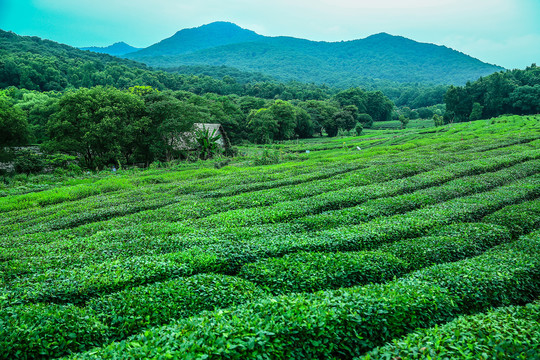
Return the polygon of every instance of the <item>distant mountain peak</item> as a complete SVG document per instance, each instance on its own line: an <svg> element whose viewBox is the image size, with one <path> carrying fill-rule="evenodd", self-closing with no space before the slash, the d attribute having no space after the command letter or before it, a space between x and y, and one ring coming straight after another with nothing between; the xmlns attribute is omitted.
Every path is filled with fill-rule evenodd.
<svg viewBox="0 0 540 360"><path fill-rule="evenodd" d="M140 48L133 47L122 41L123 42L117 42L109 46L105 47L84 47L79 49L86 50L95 52L99 53L103 53L115 56L121 56L133 52L140 50Z"/></svg>
<svg viewBox="0 0 540 360"><path fill-rule="evenodd" d="M285 36L271 37L263 36L230 22L219 21L197 27L180 30L170 37L141 51L129 54L125 57L156 67L170 67L194 65L201 66L227 66L250 72L261 72L269 74L281 81L295 80L304 82L327 83L343 87L357 84L369 78L374 79L404 83L447 84L461 84L503 69L443 46L418 42L408 38L383 32L360 39L340 42L319 42Z"/></svg>
<svg viewBox="0 0 540 360"><path fill-rule="evenodd" d="M259 40L264 37L252 31L242 28L234 23L222 21L217 21L197 27L183 29L177 32L172 36L136 53L136 56L153 56L157 54L166 55L176 55L189 53L214 47Z"/></svg>

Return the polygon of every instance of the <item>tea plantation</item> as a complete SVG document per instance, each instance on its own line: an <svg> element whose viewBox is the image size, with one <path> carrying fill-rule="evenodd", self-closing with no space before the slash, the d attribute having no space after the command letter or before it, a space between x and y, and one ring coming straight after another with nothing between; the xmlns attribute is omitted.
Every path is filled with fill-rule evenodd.
<svg viewBox="0 0 540 360"><path fill-rule="evenodd" d="M422 129L366 131L363 137L320 139L276 145L270 151L255 147L240 149L246 154L221 165L211 161L145 170L127 170L69 178L40 177L0 187L0 359L386 359L540 359L540 116L510 117Z"/></svg>

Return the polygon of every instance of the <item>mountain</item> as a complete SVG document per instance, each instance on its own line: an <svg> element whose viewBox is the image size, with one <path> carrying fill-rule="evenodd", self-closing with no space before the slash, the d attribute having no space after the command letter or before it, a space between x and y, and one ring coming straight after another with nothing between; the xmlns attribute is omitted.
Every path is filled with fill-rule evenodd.
<svg viewBox="0 0 540 360"><path fill-rule="evenodd" d="M266 73L282 81L295 80L305 82L324 83L340 87L360 85L368 80L392 81L401 83L450 84L460 85L465 83L504 69L498 66L488 64L447 47L417 42L413 40L384 33L373 35L364 39L336 42L319 42L289 37L270 37L262 36L231 23L218 22L191 29L181 30L173 36L147 48L124 56L153 66L165 68L189 65L229 66L244 71Z"/></svg>
<svg viewBox="0 0 540 360"><path fill-rule="evenodd" d="M119 56L134 52L142 49L136 48L129 45L124 42L118 42L106 47L84 47L79 49L86 50L98 53L102 53L111 55L115 56Z"/></svg>
<svg viewBox="0 0 540 360"><path fill-rule="evenodd" d="M134 53L129 56L134 58L139 57L155 56L184 54L225 45L239 43L254 41L264 38L263 36L259 35L252 31L244 29L232 23L226 22L215 22L210 24L195 28L184 29L178 32L169 38L163 40L149 47Z"/></svg>

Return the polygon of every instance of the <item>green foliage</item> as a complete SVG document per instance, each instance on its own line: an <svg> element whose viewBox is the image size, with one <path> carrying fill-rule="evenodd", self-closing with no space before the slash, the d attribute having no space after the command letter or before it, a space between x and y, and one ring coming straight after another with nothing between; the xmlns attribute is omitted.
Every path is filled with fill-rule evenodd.
<svg viewBox="0 0 540 360"><path fill-rule="evenodd" d="M215 129L211 131L203 125L203 129L197 129L195 133L196 140L199 146L200 152L200 157L205 160L213 157L221 152L218 141L221 137L221 135L217 133Z"/></svg>
<svg viewBox="0 0 540 360"><path fill-rule="evenodd" d="M14 107L4 98L0 98L0 152L5 146L24 145L28 142L29 132L28 122L23 112L16 107Z"/></svg>
<svg viewBox="0 0 540 360"><path fill-rule="evenodd" d="M540 68L534 64L524 70L509 70L505 72L499 72L480 79L472 83L468 82L464 87L450 87L445 96L445 102L449 116L459 121L486 119L504 114L535 114L540 112L540 102L538 101L540 92Z"/></svg>
<svg viewBox="0 0 540 360"><path fill-rule="evenodd" d="M445 226L433 232L425 237L404 240L382 246L379 250L383 252L387 252L407 262L409 270L416 270L436 264L452 262L481 254L492 247L510 241L511 237L509 231L503 227L479 223L470 223L466 224L456 224Z"/></svg>
<svg viewBox="0 0 540 360"><path fill-rule="evenodd" d="M79 352L101 344L107 339L107 327L94 316L91 311L71 305L30 304L30 305L5 308L0 312L0 346L2 350L0 358L7 359L40 359L55 358L71 352Z"/></svg>
<svg viewBox="0 0 540 360"><path fill-rule="evenodd" d="M17 154L13 161L13 165L16 173L23 174L37 173L41 172L44 168L45 164L45 160L43 156L31 150L20 150Z"/></svg>
<svg viewBox="0 0 540 360"><path fill-rule="evenodd" d="M430 329L426 329L415 332L405 338L393 340L390 344L376 349L364 356L356 359L368 360L397 358L404 359L446 358L457 359L471 359L480 356L487 359L532 359L540 357L540 302L535 303L520 307L516 306L505 307L487 312L489 313L461 317L447 324Z"/></svg>
<svg viewBox="0 0 540 360"><path fill-rule="evenodd" d="M361 135L363 130L363 126L362 123L357 123L357 125L355 127L355 131L358 137L359 136Z"/></svg>
<svg viewBox="0 0 540 360"><path fill-rule="evenodd" d="M282 258L271 258L251 264L244 265L237 275L269 289L274 294L286 294L292 292L311 292L372 283L384 282L400 276L406 271L403 262L391 255L379 253L360 252L356 253L324 253L314 252L308 253L301 252L287 255Z"/></svg>
<svg viewBox="0 0 540 360"><path fill-rule="evenodd" d="M250 282L234 277L209 274L202 274L187 278L182 278L129 289L110 295L94 299L88 303L88 308L105 324L109 327L111 339L119 340L153 326L166 324L175 319L186 318L197 314L205 310L212 310L237 305L263 297L266 293Z"/></svg>
<svg viewBox="0 0 540 360"><path fill-rule="evenodd" d="M404 115L400 115L399 118L399 120L401 124L401 128L404 129L405 129L407 125L409 122L409 118L405 117Z"/></svg>
<svg viewBox="0 0 540 360"><path fill-rule="evenodd" d="M491 307L524 304L534 300L540 293L540 284L539 279L540 259L535 253L507 250L503 248L499 251L491 251L478 257L452 263L437 265L421 270L410 275L409 278L420 281L427 281L447 288L454 294L460 298L460 307L463 313L473 313ZM522 239L515 245L511 243L510 248L515 246L519 249L519 242L530 243L534 240ZM538 247L538 242L534 245Z"/></svg>
<svg viewBox="0 0 540 360"><path fill-rule="evenodd" d="M218 67L223 66L237 68L246 71L253 71L267 73L280 80L295 80L307 83L324 83L343 88L354 86L373 87L385 82L432 84L463 84L467 81L502 70L501 67L490 65L448 48L429 44L423 44L401 37L383 33L370 36L364 39L342 42L317 42L289 37L264 37L237 27L221 32L214 31L214 35L210 37L206 34L215 24L210 24L199 28L184 30L142 51L130 54L129 58L144 62L151 66L163 68L197 64ZM251 33L248 40L244 39L247 32ZM228 34L230 38L223 39L224 34ZM217 44L229 44L224 47Z"/></svg>
<svg viewBox="0 0 540 360"><path fill-rule="evenodd" d="M280 163L254 167L252 161L265 147L241 147L246 156L231 160L219 170L216 161L191 164L180 162L157 165L147 170L125 169L113 176L110 171L67 176L22 174L5 178L0 187L0 340L3 351L0 357L17 358L59 357L98 358L208 357L213 358L352 358L415 332L448 322L460 315L487 311L494 306L525 304L539 297L540 231L529 234L512 243L509 239L536 229L538 200L540 193L540 156L537 117L515 117L453 125L442 129L409 129L397 137L395 131L381 131L376 137L322 138L285 142L268 149ZM163 92L137 96L145 104L171 97L206 114L235 113L233 105L221 96ZM464 346L475 350L497 336L495 326L486 334L475 332ZM73 157L56 155L54 162L69 169ZM262 287L237 276L253 277ZM267 294L263 285L282 295ZM314 293L292 292L332 288ZM245 109L255 102L245 98ZM515 336L517 348L523 339ZM363 151L349 151L358 145Z"/></svg>
<svg viewBox="0 0 540 360"><path fill-rule="evenodd" d="M476 102L475 102L472 107L472 111L468 119L472 121L481 119L482 117L483 106Z"/></svg>
<svg viewBox="0 0 540 360"><path fill-rule="evenodd" d="M274 358L346 358L385 343L393 338L407 333L419 327L429 327L453 318L457 309L453 299L444 288L420 282L406 281L385 285L370 285L365 287L317 293L311 295L299 294L259 300L227 311L216 311L204 317L196 317L178 322L168 327L155 328L131 339L97 350L92 354L88 353L72 357L82 359L96 357L107 359L122 354L126 356L149 358L165 354L171 357L182 356L187 353L194 358L213 354L209 358L249 359L256 358L262 354ZM182 341L175 341L174 334L183 334Z"/></svg>
<svg viewBox="0 0 540 360"><path fill-rule="evenodd" d="M91 89L82 89L68 93L59 100L60 111L51 118L48 125L51 138L50 149L81 157L87 167L91 168L117 162L130 163L132 157L138 146L139 142L148 123L144 116L144 102L137 96L111 88L96 87Z"/></svg>
<svg viewBox="0 0 540 360"><path fill-rule="evenodd" d="M482 220L485 222L495 224L507 227L515 238L528 233L540 227L540 200L532 200L534 201L524 202L519 204L506 207L494 213L487 216Z"/></svg>
<svg viewBox="0 0 540 360"><path fill-rule="evenodd" d="M434 122L436 127L442 126L444 125L444 121L443 117L437 114L434 114L433 117Z"/></svg>
<svg viewBox="0 0 540 360"><path fill-rule="evenodd" d="M371 128L373 125L374 120L373 119L369 114L359 114L358 116L358 120L360 124L361 124L367 128Z"/></svg>

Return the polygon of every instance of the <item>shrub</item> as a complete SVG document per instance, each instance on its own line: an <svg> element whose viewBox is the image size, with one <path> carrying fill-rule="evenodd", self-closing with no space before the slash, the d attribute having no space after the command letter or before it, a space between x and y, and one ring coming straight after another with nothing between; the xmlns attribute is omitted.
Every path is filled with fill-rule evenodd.
<svg viewBox="0 0 540 360"><path fill-rule="evenodd" d="M9 359L21 359L54 358L70 352L79 352L102 344L107 336L107 327L88 311L71 305L62 306L58 305L31 304L27 305L4 308L0 312L0 358Z"/></svg>
<svg viewBox="0 0 540 360"><path fill-rule="evenodd" d="M527 246L538 246L538 242L528 239L522 239L515 243L504 244L480 256L452 263L437 265L418 271L407 276L407 278L434 283L447 288L454 294L460 298L460 307L463 313L471 313L495 306L518 305L533 301L540 293L540 257L536 254L519 250Z"/></svg>
<svg viewBox="0 0 540 360"><path fill-rule="evenodd" d="M244 265L239 273L240 276L268 288L275 294L285 294L291 292L308 292L367 284L387 281L396 276L400 276L405 273L405 266L403 262L392 255L374 252L342 253L299 252L287 255L281 258L270 258L251 264Z"/></svg>
<svg viewBox="0 0 540 360"><path fill-rule="evenodd" d="M493 310L488 313L462 317L442 326L417 331L402 339L395 339L390 344L376 349L355 360L396 359L473 359L477 358L490 359L540 359L540 302L521 307L513 306Z"/></svg>
<svg viewBox="0 0 540 360"><path fill-rule="evenodd" d="M204 317L196 317L180 321L169 326L147 330L144 334L88 353L78 354L72 358L84 359L97 358L104 359L122 357L128 358L181 357L189 354L189 358L226 359L270 358L276 359L317 358L348 358L410 332L419 327L428 327L451 320L456 312L455 301L445 289L422 282L406 281L397 284L385 285L369 285L365 287L310 294L301 294L264 299L229 310L206 313Z"/></svg>
<svg viewBox="0 0 540 360"><path fill-rule="evenodd" d="M389 244L384 245L378 250L390 253L397 257L408 262L409 270L417 270L432 265L461 260L473 256L479 255L492 247L511 240L510 233L506 228L490 224L472 223L460 223L442 227L432 232L429 236L418 238L404 240Z"/></svg>
<svg viewBox="0 0 540 360"><path fill-rule="evenodd" d="M540 228L540 198L532 201L506 207L494 213L487 216L483 219L484 222L496 224L508 227L515 238L539 228Z"/></svg>
<svg viewBox="0 0 540 360"><path fill-rule="evenodd" d="M205 310L212 310L240 304L263 297L266 293L250 282L242 279L227 276L210 274L204 274L186 278L181 278L128 289L117 293L94 299L88 303L88 307L94 311L99 319L110 327L111 336L117 340L152 326L167 324L173 320L192 316Z"/></svg>

